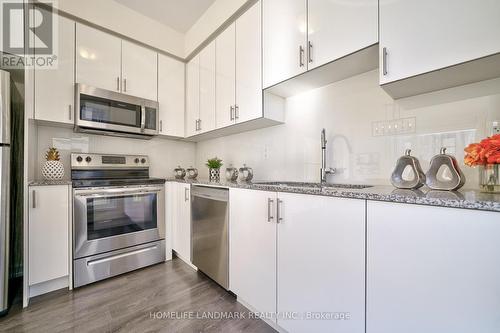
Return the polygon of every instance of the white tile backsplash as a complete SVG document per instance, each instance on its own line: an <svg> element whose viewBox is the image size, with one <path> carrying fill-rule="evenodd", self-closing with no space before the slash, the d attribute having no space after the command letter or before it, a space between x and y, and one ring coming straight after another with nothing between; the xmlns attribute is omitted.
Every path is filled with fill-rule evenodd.
<svg viewBox="0 0 500 333"><path fill-rule="evenodd" d="M143 140L97 135L78 133L74 133L72 128L65 128L41 125L38 125L38 139L37 143L38 159L37 163L38 169L34 176L38 179L42 179L41 168L45 160L45 153L49 147L55 145L59 147L61 157L65 170L65 179L70 179L70 152L116 153L114 154L141 154L150 156L151 167L150 172L152 177L173 177L173 169L179 164L185 168L195 164L195 143L157 138L150 140Z"/></svg>
<svg viewBox="0 0 500 333"><path fill-rule="evenodd" d="M412 149L413 156L418 156L425 172L433 155L437 154L442 146L447 146L448 152L456 155L468 179L466 186L471 189L477 187L477 170L463 166L463 147L488 135L491 121L500 119L500 79L492 80L395 101L390 98L378 84L378 71L373 71L289 98L286 104L286 124L196 143L196 164L202 176L207 172L204 162L207 158L218 155L227 164L231 163L238 167L245 163L254 168L254 180L281 180L318 181L321 157L320 144L320 130L326 127L328 143L328 166L337 168L341 171L329 180L335 182L354 182L378 184L389 184L389 178L397 159L408 148ZM373 135L372 126L373 122L390 122L405 118L414 119L416 128L413 133L377 136Z"/></svg>

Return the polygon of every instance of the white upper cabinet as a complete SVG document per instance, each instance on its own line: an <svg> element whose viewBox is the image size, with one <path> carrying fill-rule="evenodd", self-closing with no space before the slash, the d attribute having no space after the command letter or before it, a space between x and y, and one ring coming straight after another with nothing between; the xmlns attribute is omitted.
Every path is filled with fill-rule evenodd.
<svg viewBox="0 0 500 333"><path fill-rule="evenodd" d="M217 37L215 42L216 48L216 127L219 128L230 125L234 122L235 114L235 93L236 86L235 41L235 24L233 23L223 32ZM256 70L253 67L251 70Z"/></svg>
<svg viewBox="0 0 500 333"><path fill-rule="evenodd" d="M500 267L498 263L500 248L498 237L500 233L500 221L498 213L459 209L367 201L367 333L440 333L444 332L465 333L471 332L494 333L499 332L500 318L499 314L500 294Z"/></svg>
<svg viewBox="0 0 500 333"><path fill-rule="evenodd" d="M338 313L338 318L329 320L312 320L305 318L278 318L278 325L289 332L341 332L364 333L365 323L365 201L298 194L278 193L279 205L277 269L277 310L279 314L290 313L304 314L310 312L319 313ZM249 207L257 207L253 202L249 202Z"/></svg>
<svg viewBox="0 0 500 333"><path fill-rule="evenodd" d="M271 314L276 312L276 242L277 228L275 211L276 205L276 192L270 192L230 188L230 197L230 290L236 294L240 300L251 306L252 310Z"/></svg>
<svg viewBox="0 0 500 333"><path fill-rule="evenodd" d="M216 93L215 89L216 87L216 76L215 74L216 70L215 41L213 41L205 47L199 54L199 110L198 133L203 133L215 129Z"/></svg>
<svg viewBox="0 0 500 333"><path fill-rule="evenodd" d="M265 88L286 80L307 70L307 57L306 53L307 45L307 9L305 0L265 0L262 5L263 9L263 84Z"/></svg>
<svg viewBox="0 0 500 333"><path fill-rule="evenodd" d="M236 106L234 118L236 122L242 122L258 118L263 116L262 107L262 62L261 23L261 0L236 20L236 61L235 65L236 71Z"/></svg>
<svg viewBox="0 0 500 333"><path fill-rule="evenodd" d="M122 92L131 95L157 101L157 53L148 49L126 41L122 41Z"/></svg>
<svg viewBox="0 0 500 333"><path fill-rule="evenodd" d="M115 91L121 91L121 40L118 38L90 27L77 23L76 28L76 82L85 84L104 89Z"/></svg>
<svg viewBox="0 0 500 333"><path fill-rule="evenodd" d="M192 136L197 134L198 130L199 111L200 103L200 82L199 55L197 55L189 61L186 66L186 122L185 126L186 130L186 137Z"/></svg>
<svg viewBox="0 0 500 333"><path fill-rule="evenodd" d="M378 0L351 0L347 1L329 0L308 0L308 56L307 58L309 70L345 56L378 42Z"/></svg>
<svg viewBox="0 0 500 333"><path fill-rule="evenodd" d="M159 134L164 135L178 137L184 137L185 129L184 130L185 98L185 66L182 62L160 54L158 57L158 91L159 113Z"/></svg>
<svg viewBox="0 0 500 333"><path fill-rule="evenodd" d="M57 61L55 68L40 68L35 65L35 119L54 122L73 124L74 85L75 33L75 23L64 17L58 17ZM35 47L40 42L36 38Z"/></svg>
<svg viewBox="0 0 500 333"><path fill-rule="evenodd" d="M145 48L81 24L77 24L76 30L76 83L82 83L107 90L116 91L151 100L157 100L157 53Z"/></svg>
<svg viewBox="0 0 500 333"><path fill-rule="evenodd" d="M408 0L380 0L380 83L383 84L425 73L490 55L500 52L500 1L492 0L422 0L418 1Z"/></svg>

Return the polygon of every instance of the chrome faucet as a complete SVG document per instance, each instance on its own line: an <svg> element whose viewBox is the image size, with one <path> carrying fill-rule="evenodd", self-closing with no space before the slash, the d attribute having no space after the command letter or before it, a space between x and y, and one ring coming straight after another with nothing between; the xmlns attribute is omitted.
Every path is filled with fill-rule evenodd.
<svg viewBox="0 0 500 333"><path fill-rule="evenodd" d="M326 179L328 174L334 174L336 173L336 169L332 168L327 168L326 165L326 146L327 142L326 137L326 132L324 128L323 128L321 132L321 148L322 152L321 159L320 180L321 183L326 183L327 179Z"/></svg>

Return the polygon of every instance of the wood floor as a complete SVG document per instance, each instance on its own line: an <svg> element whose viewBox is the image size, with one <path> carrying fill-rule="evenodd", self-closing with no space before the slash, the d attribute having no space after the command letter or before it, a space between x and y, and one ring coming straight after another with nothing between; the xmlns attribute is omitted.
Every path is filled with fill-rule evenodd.
<svg viewBox="0 0 500 333"><path fill-rule="evenodd" d="M0 319L0 332L182 332L275 332L272 328L259 319L248 318L249 310L238 303L234 297L202 274L195 271L178 258L163 264L159 264L71 291L58 291L32 299L29 307L23 310L20 304L14 305L7 316ZM220 313L228 317L242 313L246 319L207 319L206 316L216 316Z"/></svg>

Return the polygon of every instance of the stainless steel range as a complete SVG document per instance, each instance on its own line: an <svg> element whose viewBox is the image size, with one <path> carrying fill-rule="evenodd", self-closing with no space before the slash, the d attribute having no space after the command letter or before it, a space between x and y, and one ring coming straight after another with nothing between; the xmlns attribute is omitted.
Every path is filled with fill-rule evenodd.
<svg viewBox="0 0 500 333"><path fill-rule="evenodd" d="M85 154L73 153L71 157L71 172L72 176L74 208L73 230L74 288L113 276L160 262L165 261L165 192L164 187L165 179L149 178L149 160L147 156L98 154Z"/></svg>

